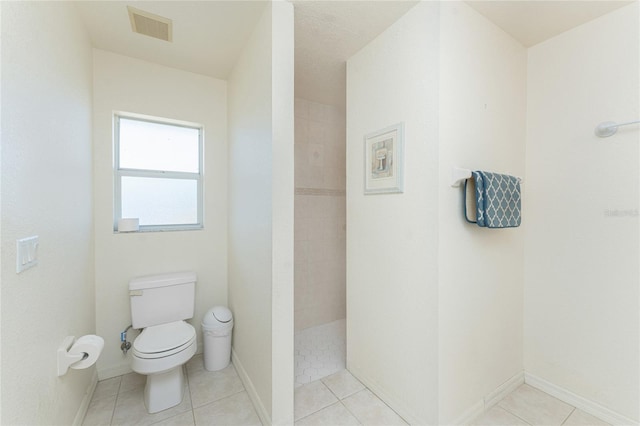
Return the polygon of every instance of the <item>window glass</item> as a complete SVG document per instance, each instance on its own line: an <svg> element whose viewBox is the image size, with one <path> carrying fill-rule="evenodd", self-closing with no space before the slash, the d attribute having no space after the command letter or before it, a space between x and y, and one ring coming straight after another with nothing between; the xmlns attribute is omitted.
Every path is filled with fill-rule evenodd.
<svg viewBox="0 0 640 426"><path fill-rule="evenodd" d="M121 193L122 197L122 217L139 218L140 226L151 225L181 225L198 223L197 212L197 180L132 177L122 177Z"/></svg>
<svg viewBox="0 0 640 426"><path fill-rule="evenodd" d="M135 169L199 173L199 129L124 118L120 118L120 132L119 163L121 169Z"/></svg>
<svg viewBox="0 0 640 426"><path fill-rule="evenodd" d="M140 231L155 231L193 229L201 229L203 213L202 205L203 195L202 171L203 135L202 127L197 124L178 125L162 119L150 118L136 118L115 114L115 149L116 154L114 176L114 231L120 218L139 218Z"/></svg>

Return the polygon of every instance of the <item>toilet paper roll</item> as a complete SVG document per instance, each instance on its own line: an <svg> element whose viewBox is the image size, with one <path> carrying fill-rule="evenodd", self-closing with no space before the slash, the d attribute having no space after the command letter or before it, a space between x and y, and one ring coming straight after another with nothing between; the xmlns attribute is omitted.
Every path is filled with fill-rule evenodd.
<svg viewBox="0 0 640 426"><path fill-rule="evenodd" d="M70 354L87 354L78 362L71 364L69 368L78 369L84 369L93 365L99 357L104 346L104 341L102 337L94 335L86 335L77 339L75 343L71 347L68 352Z"/></svg>

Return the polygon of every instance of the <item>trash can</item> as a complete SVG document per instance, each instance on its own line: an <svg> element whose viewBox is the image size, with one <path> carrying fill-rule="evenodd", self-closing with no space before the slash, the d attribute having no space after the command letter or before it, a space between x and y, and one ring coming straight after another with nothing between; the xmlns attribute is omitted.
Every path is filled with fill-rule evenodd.
<svg viewBox="0 0 640 426"><path fill-rule="evenodd" d="M204 339L204 365L206 370L211 371L215 371L223 369L228 365L230 361L233 320L232 314L230 310L223 306L215 306L208 310L203 319L202 324Z"/></svg>

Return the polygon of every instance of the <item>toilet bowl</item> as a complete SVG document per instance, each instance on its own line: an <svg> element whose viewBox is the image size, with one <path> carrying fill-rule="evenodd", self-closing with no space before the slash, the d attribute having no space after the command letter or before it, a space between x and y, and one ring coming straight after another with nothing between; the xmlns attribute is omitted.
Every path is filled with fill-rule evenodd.
<svg viewBox="0 0 640 426"><path fill-rule="evenodd" d="M185 272L141 277L133 279L129 284L132 319L133 328L143 330L133 342L131 367L133 371L147 376L144 394L144 403L149 413L155 413L180 404L184 396L185 384L183 366L195 354L197 347L197 339L194 327L184 321L193 317L194 309L195 273Z"/></svg>
<svg viewBox="0 0 640 426"><path fill-rule="evenodd" d="M184 396L185 381L182 366L195 354L197 347L195 328L182 320L171 323L148 327L134 340L132 354L132 368L136 373L147 375L147 380L144 393L144 401L149 413L155 413L179 404Z"/></svg>

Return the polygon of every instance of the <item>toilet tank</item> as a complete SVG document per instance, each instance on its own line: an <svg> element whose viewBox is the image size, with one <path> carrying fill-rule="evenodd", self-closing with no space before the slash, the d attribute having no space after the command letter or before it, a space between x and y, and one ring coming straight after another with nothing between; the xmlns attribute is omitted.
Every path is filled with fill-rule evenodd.
<svg viewBox="0 0 640 426"><path fill-rule="evenodd" d="M198 276L193 272L172 273L137 277L129 281L129 293L133 328L137 329L192 318L194 314L195 292L195 284Z"/></svg>

